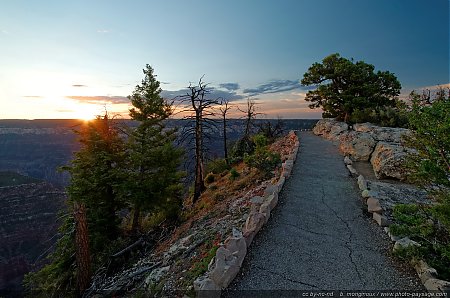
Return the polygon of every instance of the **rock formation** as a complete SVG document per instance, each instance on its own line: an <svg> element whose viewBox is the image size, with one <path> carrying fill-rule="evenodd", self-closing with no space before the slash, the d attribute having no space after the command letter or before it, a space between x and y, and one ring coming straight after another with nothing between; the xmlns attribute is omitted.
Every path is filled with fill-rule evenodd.
<svg viewBox="0 0 450 298"><path fill-rule="evenodd" d="M381 127L368 123L356 124L350 127L345 123L337 121L333 119L323 119L318 121L317 125L314 127L313 132L327 139L335 141L339 143L339 148L344 155L348 156L354 161L369 161L372 165L375 175L380 179L385 178L394 178L403 181L406 177L406 171L404 167L405 158L407 153L406 149L402 145L402 136L410 133L410 130L402 128Z"/></svg>

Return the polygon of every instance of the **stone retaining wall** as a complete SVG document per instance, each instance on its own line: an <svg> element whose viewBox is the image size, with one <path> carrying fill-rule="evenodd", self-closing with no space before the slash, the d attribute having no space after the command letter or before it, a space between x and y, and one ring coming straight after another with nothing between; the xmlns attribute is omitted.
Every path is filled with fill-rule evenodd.
<svg viewBox="0 0 450 298"><path fill-rule="evenodd" d="M277 204L279 194L283 187L286 180L290 175L299 149L299 141L294 131L290 131L289 135L296 139L295 144L287 159L282 165L282 170L279 178L276 184L270 184L265 188L264 197L254 197L251 201L251 211L241 231L236 230L225 240L223 245L218 248L215 256L211 261L208 267L208 271L194 281L194 288L198 297L220 297L221 290L226 288L237 275L241 267L247 251L255 236L268 221L270 217L271 212Z"/></svg>
<svg viewBox="0 0 450 298"><path fill-rule="evenodd" d="M378 198L376 193L369 189L367 180L364 176L358 173L352 165L352 161L347 157L345 157L344 162L352 176L356 177L358 186L361 192L362 197L367 206L367 210L374 220L379 226L384 227L384 231L387 233L394 245L393 250L395 251L399 249L411 246L420 246L420 244L406 237L402 238L392 235L389 230L389 227L392 223L392 219L387 217L384 213L390 207L386 206L383 206ZM450 282L438 278L438 275L436 270L428 265L425 261L413 259L411 263L414 267L422 283L427 290L431 292L439 292L446 293L450 292Z"/></svg>

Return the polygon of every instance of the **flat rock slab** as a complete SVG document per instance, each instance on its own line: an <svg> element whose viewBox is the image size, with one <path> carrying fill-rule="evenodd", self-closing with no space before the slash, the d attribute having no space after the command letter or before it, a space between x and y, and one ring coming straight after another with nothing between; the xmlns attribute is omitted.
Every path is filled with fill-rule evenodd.
<svg viewBox="0 0 450 298"><path fill-rule="evenodd" d="M376 194L375 198L379 200L381 205L385 209L391 210L395 205L400 204L416 203L425 204L430 204L431 202L427 197L426 192L412 185L401 183L395 183L376 181L368 181L368 188Z"/></svg>
<svg viewBox="0 0 450 298"><path fill-rule="evenodd" d="M291 178L287 180L284 188L280 195L280 202L274 210L268 223L258 234L250 247L243 265L243 270L223 294L226 297L245 297L245 293L259 293L243 291L250 290L395 290L424 291L416 274L407 275L399 270L387 255L390 246L388 237L374 221L363 214L363 204L360 198L360 192L354 179L350 177L336 146L331 142L307 132L299 132L300 148L298 158L294 165Z"/></svg>

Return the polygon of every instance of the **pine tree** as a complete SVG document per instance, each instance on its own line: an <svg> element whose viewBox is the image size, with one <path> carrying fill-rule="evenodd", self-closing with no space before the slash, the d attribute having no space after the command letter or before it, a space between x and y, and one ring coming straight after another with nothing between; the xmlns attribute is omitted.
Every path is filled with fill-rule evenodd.
<svg viewBox="0 0 450 298"><path fill-rule="evenodd" d="M90 282L90 275L105 259L109 255L108 250L111 242L118 237L120 219L117 213L124 206L121 197L121 184L124 178L124 162L125 150L124 143L117 130L112 124L107 114L90 122L78 132L81 149L75 153L75 157L70 166L64 167L71 175L70 183L67 189L68 195L68 213L60 230L62 237L58 240L55 252L50 257L51 263L39 271L28 275L25 282L31 291L31 296L50 296L64 293L64 296L71 296L82 293L88 286Z"/></svg>
<svg viewBox="0 0 450 298"><path fill-rule="evenodd" d="M172 215L176 214L181 206L179 196L181 189L180 179L183 174L178 170L182 151L173 145L176 137L176 130L166 128L166 120L173 114L173 108L171 103L160 96L161 91L160 84L153 73L153 69L148 63L143 71L145 76L140 85L136 86L134 91L129 98L133 107L129 114L132 119L138 121L139 125L130 135L128 146L129 150L127 189L129 202L133 211L132 230L135 234L140 229L140 217L142 211L152 212L157 211L163 211L167 214Z"/></svg>

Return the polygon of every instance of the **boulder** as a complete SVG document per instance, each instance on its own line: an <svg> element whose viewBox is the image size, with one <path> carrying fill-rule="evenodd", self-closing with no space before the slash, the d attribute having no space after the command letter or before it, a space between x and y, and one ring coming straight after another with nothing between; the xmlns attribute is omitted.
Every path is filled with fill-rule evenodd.
<svg viewBox="0 0 450 298"><path fill-rule="evenodd" d="M421 246L420 244L415 241L412 240L407 237L405 237L400 239L395 242L393 250L395 251L412 246Z"/></svg>
<svg viewBox="0 0 450 298"><path fill-rule="evenodd" d="M286 180L287 179L283 176L281 176L280 179L279 179L277 184L276 184L278 188L278 192L280 192L282 189Z"/></svg>
<svg viewBox="0 0 450 298"><path fill-rule="evenodd" d="M377 126L374 125L368 122L364 123L357 123L353 125L353 130L357 132L359 132L372 133L373 131Z"/></svg>
<svg viewBox="0 0 450 298"><path fill-rule="evenodd" d="M339 140L340 141L339 148L344 155L350 155L354 161L368 161L372 153L374 148L375 148L376 142L372 136L368 133L358 133L353 131L351 132L347 132L340 135Z"/></svg>
<svg viewBox="0 0 450 298"><path fill-rule="evenodd" d="M332 119L326 118L325 119L321 119L317 122L312 131L316 135L320 135L324 136L329 134L331 130L331 128L334 124L336 121Z"/></svg>
<svg viewBox="0 0 450 298"><path fill-rule="evenodd" d="M354 131L368 133L377 141L387 142L402 143L402 136L405 135L410 134L411 131L408 129L402 128L382 127L374 125L370 123L364 123L360 124L355 124L353 127Z"/></svg>
<svg viewBox="0 0 450 298"><path fill-rule="evenodd" d="M356 176L358 174L355 168L351 165L348 165L346 166L349 171L351 174Z"/></svg>
<svg viewBox="0 0 450 298"><path fill-rule="evenodd" d="M385 216L375 212L373 214L373 218L377 223L378 225L382 227L386 227L390 225L391 224L389 220Z"/></svg>
<svg viewBox="0 0 450 298"><path fill-rule="evenodd" d="M425 288L429 291L431 292L435 292L450 293L450 282L447 281L434 278L429 278L424 284Z"/></svg>
<svg viewBox="0 0 450 298"><path fill-rule="evenodd" d="M352 165L352 160L348 157L350 156L345 156L344 161L345 164L348 165Z"/></svg>
<svg viewBox="0 0 450 298"><path fill-rule="evenodd" d="M268 202L264 202L261 206L259 212L265 216L265 223L267 223L270 217L271 208L270 207Z"/></svg>
<svg viewBox="0 0 450 298"><path fill-rule="evenodd" d="M395 178L399 180L405 180L407 172L404 166L405 161L407 153L403 146L398 144L383 142L378 142L372 154L370 161L372 165L375 174L378 179L389 178Z"/></svg>
<svg viewBox="0 0 450 298"><path fill-rule="evenodd" d="M324 138L332 140L338 140L340 134L345 133L348 129L348 125L344 122L337 121L333 119L327 118L319 120L313 129L313 133L317 135L323 136Z"/></svg>
<svg viewBox="0 0 450 298"><path fill-rule="evenodd" d="M254 238L254 237L259 231L262 227L266 221L266 218L264 214L257 212L252 212L247 219L244 226L243 231L243 235L245 238L246 243L247 247L249 246Z"/></svg>
<svg viewBox="0 0 450 298"><path fill-rule="evenodd" d="M278 201L278 194L275 193L271 195L266 198L265 199L265 203L266 201L270 208L270 210L273 210L276 205L277 205Z"/></svg>
<svg viewBox="0 0 450 298"><path fill-rule="evenodd" d="M357 179L358 186L361 191L363 191L367 189L367 182L365 178L363 177L365 176L359 175Z"/></svg>
<svg viewBox="0 0 450 298"><path fill-rule="evenodd" d="M335 121L335 122L332 126L328 135L324 137L328 138L326 139L334 140L338 140L340 135L345 132L348 131L348 126L345 122L341 122Z"/></svg>
<svg viewBox="0 0 450 298"><path fill-rule="evenodd" d="M383 210L378 199L373 198L369 197L367 200L368 212L373 213L382 213Z"/></svg>
<svg viewBox="0 0 450 298"><path fill-rule="evenodd" d="M194 289L197 293L197 297L220 297L221 295L221 289L213 280L209 278L204 276L199 276L194 282Z"/></svg>
<svg viewBox="0 0 450 298"><path fill-rule="evenodd" d="M264 192L264 196L268 196L272 194L273 194L278 191L278 186L273 184L268 184Z"/></svg>
<svg viewBox="0 0 450 298"><path fill-rule="evenodd" d="M215 260L213 264L210 269L209 276L214 283L218 286L223 289L227 287L235 277L239 271L247 251L247 246L246 241L244 237L228 237L225 241L224 246L219 247L216 253Z"/></svg>
<svg viewBox="0 0 450 298"><path fill-rule="evenodd" d="M413 263L414 267L423 284L425 284L428 279L432 278L436 278L438 274L437 273L436 269L433 268L428 265L425 261L421 260L418 261L414 262Z"/></svg>
<svg viewBox="0 0 450 298"><path fill-rule="evenodd" d="M361 194L362 197L368 199L366 198L373 197L377 197L377 193L375 191L367 189L366 189L362 191Z"/></svg>

